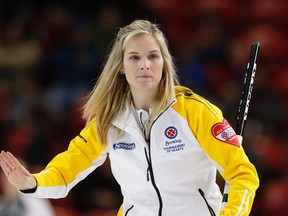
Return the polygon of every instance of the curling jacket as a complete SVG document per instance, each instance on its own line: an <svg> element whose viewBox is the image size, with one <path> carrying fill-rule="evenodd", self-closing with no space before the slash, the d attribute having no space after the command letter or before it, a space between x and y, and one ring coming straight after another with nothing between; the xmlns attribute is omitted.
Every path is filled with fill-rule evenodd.
<svg viewBox="0 0 288 216"><path fill-rule="evenodd" d="M61 153L54 158L43 171L34 175L37 181L37 189L31 194L37 197L48 198L64 198L72 188L105 161L108 155L111 163L112 173L120 185L123 196L123 202L117 216L188 216L195 215L199 216L222 215L248 215L250 211L259 182L256 170L247 157L233 129L223 117L221 111L215 106L186 87L177 86L176 91L176 97L167 109L156 119L151 127L149 139L145 139L129 107L122 116L118 117L114 122L108 133L108 143L106 147L99 143L96 135L95 122L91 122L71 141L67 151ZM228 199L225 194L225 203L221 203L223 197L216 182L216 170L218 170L227 183ZM121 129L124 133L120 137L115 128Z"/></svg>

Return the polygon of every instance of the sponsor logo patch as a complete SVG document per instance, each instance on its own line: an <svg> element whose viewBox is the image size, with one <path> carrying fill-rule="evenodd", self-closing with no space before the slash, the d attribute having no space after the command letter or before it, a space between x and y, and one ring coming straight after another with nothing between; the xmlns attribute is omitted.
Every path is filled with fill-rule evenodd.
<svg viewBox="0 0 288 216"><path fill-rule="evenodd" d="M126 143L121 142L113 144L113 149L117 150L119 149L132 150L136 148L136 147L135 143Z"/></svg>
<svg viewBox="0 0 288 216"><path fill-rule="evenodd" d="M174 139L178 134L178 132L176 128L172 126L168 126L170 127L166 128L165 132L165 136L170 139Z"/></svg>
<svg viewBox="0 0 288 216"><path fill-rule="evenodd" d="M223 142L228 143L234 145L238 147L240 147L240 145L239 141L235 132L226 119L225 119L220 123L218 123L213 126L211 132L212 130L212 135L217 139Z"/></svg>
<svg viewBox="0 0 288 216"><path fill-rule="evenodd" d="M164 145L163 149L166 153L170 153L182 151L184 150L186 144L179 138L176 139L176 138L178 135L178 131L175 127L171 126L170 126L166 128L164 133L167 139L169 140L165 141L165 147Z"/></svg>

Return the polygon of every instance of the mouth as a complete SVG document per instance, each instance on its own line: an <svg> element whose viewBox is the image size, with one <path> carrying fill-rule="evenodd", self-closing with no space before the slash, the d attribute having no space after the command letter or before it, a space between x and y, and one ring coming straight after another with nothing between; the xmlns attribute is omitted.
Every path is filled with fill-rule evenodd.
<svg viewBox="0 0 288 216"><path fill-rule="evenodd" d="M146 76L137 76L137 78L136 79L141 82L147 82L151 80L152 80L152 76L148 76L144 75Z"/></svg>
<svg viewBox="0 0 288 216"><path fill-rule="evenodd" d="M137 78L145 78L143 79L148 78L152 78L152 76L146 75L141 75L136 77Z"/></svg>

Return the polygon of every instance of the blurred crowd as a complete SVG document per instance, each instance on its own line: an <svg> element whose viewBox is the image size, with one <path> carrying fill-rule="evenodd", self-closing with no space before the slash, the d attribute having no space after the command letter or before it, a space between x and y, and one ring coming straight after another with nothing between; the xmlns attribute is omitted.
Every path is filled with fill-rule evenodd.
<svg viewBox="0 0 288 216"><path fill-rule="evenodd" d="M224 115L234 128L251 45L253 41L259 41L261 45L257 63L257 69L248 118L245 128L243 145L250 159L255 165L258 171L261 185L257 193L253 209L251 215L258 216L275 215L280 216L288 215L288 146L288 129L286 125L288 113L288 44L286 40L288 36L288 2L284 0L233 0L224 2L219 0L142 0L95 1L91 0L80 1L53 1L12 0L0 2L0 126L1 148L12 152L18 157L24 160L31 171L39 172L53 156L66 149L71 139L85 126L81 118L81 108L87 94L92 88L105 60L111 40L120 27L136 19L143 18L159 23L168 40L179 71L181 82L220 107ZM115 215L122 200L119 187L113 178L107 162L90 175L76 186L65 199L51 201L56 216L100 215L105 216ZM0 196L4 196L3 185ZM219 185L223 183L219 175Z"/></svg>

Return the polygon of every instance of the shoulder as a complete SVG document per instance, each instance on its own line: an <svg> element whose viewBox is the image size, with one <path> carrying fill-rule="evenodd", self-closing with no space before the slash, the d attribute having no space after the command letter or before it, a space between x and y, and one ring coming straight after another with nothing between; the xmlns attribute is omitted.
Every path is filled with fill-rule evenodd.
<svg viewBox="0 0 288 216"><path fill-rule="evenodd" d="M203 97L196 93L191 90L191 89L184 86L175 86L175 94L177 102L175 105L180 106L185 108L185 110L207 112L211 113L216 116L222 116L222 113L220 109L215 105Z"/></svg>
<svg viewBox="0 0 288 216"><path fill-rule="evenodd" d="M175 94L177 101L178 102L189 103L198 104L199 106L203 105L205 106L209 104L210 102L203 97L198 94L194 92L190 89L184 86L175 86Z"/></svg>
<svg viewBox="0 0 288 216"><path fill-rule="evenodd" d="M176 98L182 98L194 100L200 102L206 102L206 99L192 91L190 88L183 86L175 86L175 94Z"/></svg>

